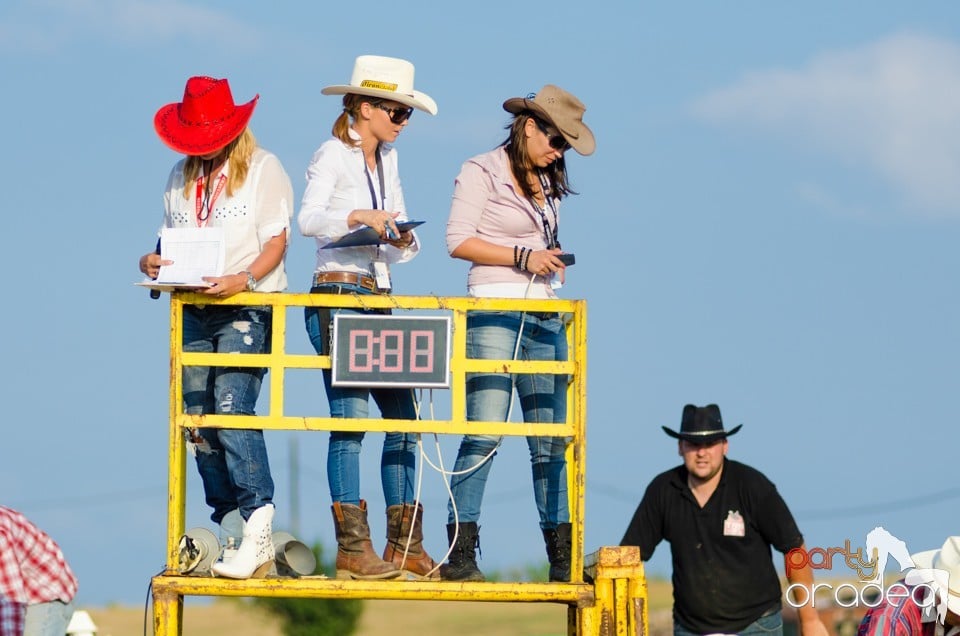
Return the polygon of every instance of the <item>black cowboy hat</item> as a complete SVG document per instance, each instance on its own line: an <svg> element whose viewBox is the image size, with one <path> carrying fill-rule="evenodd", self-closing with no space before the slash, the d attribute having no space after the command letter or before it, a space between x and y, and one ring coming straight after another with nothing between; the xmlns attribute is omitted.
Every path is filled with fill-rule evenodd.
<svg viewBox="0 0 960 636"><path fill-rule="evenodd" d="M672 437L683 440L699 443L706 443L725 438L738 432L743 424L737 425L728 431L724 431L720 410L716 404L711 404L704 407L698 407L688 403L683 410L680 431L678 432L663 426L663 430Z"/></svg>

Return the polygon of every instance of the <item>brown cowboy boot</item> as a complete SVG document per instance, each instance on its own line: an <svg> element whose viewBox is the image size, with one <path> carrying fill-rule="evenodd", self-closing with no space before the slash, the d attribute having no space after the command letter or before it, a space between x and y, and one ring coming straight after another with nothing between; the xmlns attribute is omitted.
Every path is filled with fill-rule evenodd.
<svg viewBox="0 0 960 636"><path fill-rule="evenodd" d="M422 505L403 504L390 506L386 509L387 521L387 542L383 555L383 559L394 564L404 575L416 580L439 580L440 576L435 563L422 547L422 522L423 510Z"/></svg>
<svg viewBox="0 0 960 636"><path fill-rule="evenodd" d="M338 549L336 561L336 579L359 579L370 580L396 578L401 573L395 566L380 559L373 550L367 520L366 502L362 499L359 506L334 501L332 506Z"/></svg>

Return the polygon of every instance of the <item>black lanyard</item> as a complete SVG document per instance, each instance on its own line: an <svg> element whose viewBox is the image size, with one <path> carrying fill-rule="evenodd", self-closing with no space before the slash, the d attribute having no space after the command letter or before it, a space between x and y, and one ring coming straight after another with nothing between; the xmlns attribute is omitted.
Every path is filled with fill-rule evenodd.
<svg viewBox="0 0 960 636"><path fill-rule="evenodd" d="M372 180L370 176L365 157L363 160L364 170L368 185L373 209L385 209L385 184L383 167L379 144L378 144L375 158L379 184L380 188L380 200L378 201Z"/></svg>
<svg viewBox="0 0 960 636"><path fill-rule="evenodd" d="M542 173L538 172L541 186L541 191L544 197L545 204L549 206L553 214L555 224L551 227L544 210L536 201L532 196L530 199L534 208L540 216L543 226L547 249L560 248L558 237L558 229L559 222L558 213L553 198L547 194L547 183Z"/></svg>

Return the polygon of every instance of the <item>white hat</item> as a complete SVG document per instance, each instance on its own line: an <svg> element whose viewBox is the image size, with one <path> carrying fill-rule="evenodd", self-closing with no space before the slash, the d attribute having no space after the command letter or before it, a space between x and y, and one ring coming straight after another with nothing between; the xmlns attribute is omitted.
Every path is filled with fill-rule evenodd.
<svg viewBox="0 0 960 636"><path fill-rule="evenodd" d="M334 85L323 88L320 93L327 95L355 94L395 101L418 109L433 115L437 113L437 105L431 97L413 89L414 73L414 65L404 59L371 55L363 55L356 58L351 80L349 85Z"/></svg>
<svg viewBox="0 0 960 636"><path fill-rule="evenodd" d="M66 634L73 636L86 636L96 634L98 628L94 623L88 612L82 610L78 610L73 612L71 619L67 627Z"/></svg>
<svg viewBox="0 0 960 636"><path fill-rule="evenodd" d="M948 610L960 616L960 536L952 536L947 538L940 550L931 550L911 555L916 567L920 569L931 569L938 570L934 583L939 586L948 598ZM941 580L947 576L949 580ZM911 582L908 578L907 583Z"/></svg>

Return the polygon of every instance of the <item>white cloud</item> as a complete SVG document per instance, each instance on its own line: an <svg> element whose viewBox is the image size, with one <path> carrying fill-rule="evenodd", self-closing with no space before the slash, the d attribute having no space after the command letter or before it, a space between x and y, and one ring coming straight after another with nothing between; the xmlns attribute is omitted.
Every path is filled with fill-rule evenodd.
<svg viewBox="0 0 960 636"><path fill-rule="evenodd" d="M176 41L190 40L204 43L212 47L236 46L245 50L254 46L261 40L256 30L227 13L175 0L34 0L8 12L0 29L0 48L12 50L55 51L77 40L93 38L103 41L125 44L161 45Z"/></svg>
<svg viewBox="0 0 960 636"><path fill-rule="evenodd" d="M727 123L767 131L828 152L859 166L866 166L883 176L904 198L904 203L914 211L926 214L960 214L960 46L952 41L906 32L857 49L824 53L798 69L776 69L749 73L734 84L702 97L693 106L695 115L717 124Z"/></svg>

